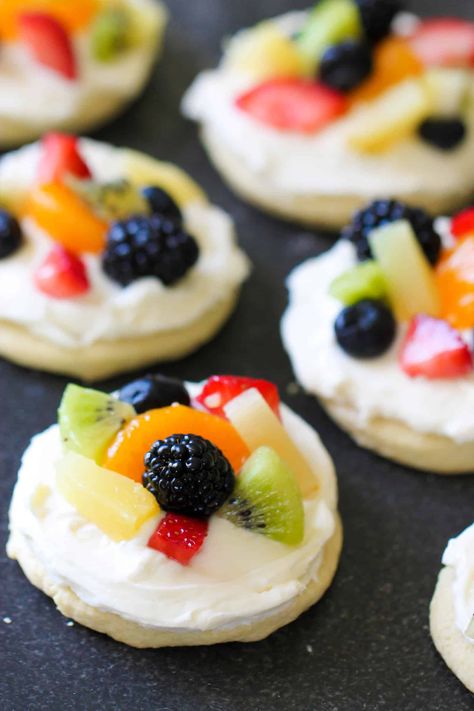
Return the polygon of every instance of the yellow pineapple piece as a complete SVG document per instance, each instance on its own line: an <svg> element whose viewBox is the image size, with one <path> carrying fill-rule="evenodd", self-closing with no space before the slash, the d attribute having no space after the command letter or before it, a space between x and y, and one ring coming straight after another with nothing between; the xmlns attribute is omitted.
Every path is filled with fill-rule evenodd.
<svg viewBox="0 0 474 711"><path fill-rule="evenodd" d="M39 484L32 495L30 501L30 508L34 515L38 518L43 518L45 514L46 510L46 503L51 493L51 490L49 486L44 484Z"/></svg>
<svg viewBox="0 0 474 711"><path fill-rule="evenodd" d="M159 507L153 495L141 485L128 478L99 466L92 460L70 451L57 464L57 486L59 491L78 513L96 526L115 541L128 540L134 537L146 521L159 513Z"/></svg>
<svg viewBox="0 0 474 711"><path fill-rule="evenodd" d="M227 403L224 408L227 417L238 432L250 450L254 451L263 446L272 448L293 472L299 484L303 497L309 497L315 494L319 487L318 481L307 462L286 431L277 417L259 391L255 388L251 388Z"/></svg>

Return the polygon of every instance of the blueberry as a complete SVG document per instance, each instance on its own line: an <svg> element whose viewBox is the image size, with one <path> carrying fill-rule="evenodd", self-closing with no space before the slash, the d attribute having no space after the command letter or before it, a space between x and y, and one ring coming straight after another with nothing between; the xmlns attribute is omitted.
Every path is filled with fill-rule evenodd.
<svg viewBox="0 0 474 711"><path fill-rule="evenodd" d="M352 306L345 308L339 313L334 325L337 342L344 351L355 358L373 358L381 355L389 349L395 337L396 331L396 323L393 315L389 308L381 301L367 299L359 302Z"/></svg>
<svg viewBox="0 0 474 711"><path fill-rule="evenodd" d="M464 122L458 118L427 118L419 127L418 131L420 136L424 141L441 150L446 151L454 150L464 139L466 135L466 127Z"/></svg>
<svg viewBox="0 0 474 711"><path fill-rule="evenodd" d="M320 80L329 87L344 92L350 91L356 87L369 76L373 68L373 64L371 51L367 44L351 40L340 44L329 47L322 56L319 71Z"/></svg>
<svg viewBox="0 0 474 711"><path fill-rule="evenodd" d="M176 203L167 192L160 188L155 186L149 186L143 188L141 192L143 196L147 201L153 213L166 217L176 222L182 223L182 214L180 209Z"/></svg>
<svg viewBox="0 0 474 711"><path fill-rule="evenodd" d="M20 226L18 222L9 212L0 209L0 259L6 258L18 250L22 243L22 234Z"/></svg>
<svg viewBox="0 0 474 711"><path fill-rule="evenodd" d="M145 412L151 409L169 406L175 403L179 403L188 406L190 405L190 397L182 381L164 376L159 374L155 375L150 374L131 382L123 387L119 393L119 399L125 402L132 404L138 414Z"/></svg>

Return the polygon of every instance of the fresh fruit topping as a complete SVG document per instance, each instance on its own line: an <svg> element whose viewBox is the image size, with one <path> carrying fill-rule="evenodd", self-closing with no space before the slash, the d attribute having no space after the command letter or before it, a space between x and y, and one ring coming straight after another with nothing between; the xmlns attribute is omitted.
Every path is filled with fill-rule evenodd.
<svg viewBox="0 0 474 711"><path fill-rule="evenodd" d="M383 302L372 299L365 299L343 309L339 314L334 325L335 334L337 342L342 349L351 356L355 358L365 359L378 357L382 355L392 346L396 333L396 323L392 312Z"/></svg>
<svg viewBox="0 0 474 711"><path fill-rule="evenodd" d="M296 40L298 46L302 53L316 66L324 52L327 48L349 39L358 39L363 33L360 14L357 7L353 0L321 0L314 8Z"/></svg>
<svg viewBox="0 0 474 711"><path fill-rule="evenodd" d="M278 79L264 82L242 95L236 100L236 104L240 109L260 122L282 131L293 131L305 133L312 133L318 131L346 110L346 100L342 94L319 83L295 79Z"/></svg>
<svg viewBox="0 0 474 711"><path fill-rule="evenodd" d="M62 180L65 176L70 175L83 179L91 178L91 173L80 153L78 137L59 133L49 133L44 136L41 142L41 154L38 169L38 179L40 183L49 183Z"/></svg>
<svg viewBox="0 0 474 711"><path fill-rule="evenodd" d="M18 23L18 17L21 12L39 11L49 14L57 20L71 33L84 30L90 25L97 11L98 5L98 0L75 0L71 2L56 0L1 0L0 7L0 39L12 40L17 38L19 30Z"/></svg>
<svg viewBox="0 0 474 711"><path fill-rule="evenodd" d="M209 378L204 385L202 390L195 400L210 412L220 417L225 417L224 407L231 400L243 392L251 388L256 388L272 409L276 416L280 417L280 399L278 389L276 385L266 380L228 375L214 375Z"/></svg>
<svg viewBox="0 0 474 711"><path fill-rule="evenodd" d="M18 220L9 212L0 208L0 259L3 259L15 253L21 246L23 242L23 236Z"/></svg>
<svg viewBox="0 0 474 711"><path fill-rule="evenodd" d="M365 153L378 153L388 150L393 144L402 140L414 133L421 122L432 112L432 95L425 83L421 80L412 79L403 82L393 87L370 103L362 105L348 135L348 144L354 150Z"/></svg>
<svg viewBox="0 0 474 711"><path fill-rule="evenodd" d="M76 510L83 517L95 525L114 541L131 540L138 532L144 523L159 513L159 508L155 498L141 485L121 475L98 466L94 461L74 452L69 452L57 463L57 488L60 493Z"/></svg>
<svg viewBox="0 0 474 711"><path fill-rule="evenodd" d="M132 405L138 415L149 410L165 407L178 403L188 406L190 405L190 397L184 383L180 380L159 374L153 375L150 374L126 384L119 392L119 399Z"/></svg>
<svg viewBox="0 0 474 711"><path fill-rule="evenodd" d="M91 180L78 180L70 177L66 182L74 191L89 207L92 212L105 222L112 222L120 220L124 220L136 215L149 215L150 211L148 203L137 189L127 179L118 179L112 182L102 183Z"/></svg>
<svg viewBox="0 0 474 711"><path fill-rule="evenodd" d="M92 213L85 202L66 185L57 182L36 186L31 192L25 210L25 216L34 220L38 226L46 232L49 237L75 253L89 252L98 253L104 249L107 230L107 225Z"/></svg>
<svg viewBox="0 0 474 711"><path fill-rule="evenodd" d="M186 516L168 513L159 523L157 528L150 538L147 545L183 565L188 565L194 557L201 549L208 532L208 521Z"/></svg>
<svg viewBox="0 0 474 711"><path fill-rule="evenodd" d="M350 306L364 299L381 300L386 298L387 294L387 289L383 273L379 265L375 262L370 260L356 266L345 272L334 279L330 286L330 294L345 305Z"/></svg>
<svg viewBox="0 0 474 711"><path fill-rule="evenodd" d="M130 420L135 416L135 410L131 405L101 391L82 387L70 383L65 389L58 412L58 420L62 442L66 448L94 460L98 463L102 461L108 445L117 432Z"/></svg>
<svg viewBox="0 0 474 711"><path fill-rule="evenodd" d="M77 297L86 293L90 287L85 265L77 255L60 245L55 245L49 252L44 260L35 271L34 280L36 287L43 293L56 299L68 299Z"/></svg>
<svg viewBox="0 0 474 711"><path fill-rule="evenodd" d="M474 66L474 23L457 18L433 18L422 21L416 28L409 41L414 52L426 66L458 66L465 67Z"/></svg>
<svg viewBox="0 0 474 711"><path fill-rule="evenodd" d="M470 235L474 236L474 207L470 207L453 216L451 223L451 233L457 238L459 238Z"/></svg>
<svg viewBox="0 0 474 711"><path fill-rule="evenodd" d="M143 485L153 494L163 510L200 518L208 518L220 508L233 491L235 480L234 472L229 462L220 450L208 440L194 434L176 434L163 439L157 440L146 454L144 460L146 469L143 475Z"/></svg>
<svg viewBox="0 0 474 711"><path fill-rule="evenodd" d="M423 315L417 315L412 320L401 348L399 359L401 366L405 373L411 377L422 376L429 379L441 379L461 377L470 373L473 367L472 357L468 347L459 333L444 321Z"/></svg>
<svg viewBox="0 0 474 711"><path fill-rule="evenodd" d="M197 435L213 443L215 447L221 450L235 472L239 471L243 463L249 457L249 450L236 429L224 419L181 405L152 410L140 415L133 419L119 432L109 448L103 464L108 468L141 482L144 469L144 456L158 439L163 440L177 433L183 433Z"/></svg>
<svg viewBox="0 0 474 711"><path fill-rule="evenodd" d="M304 512L300 488L294 474L273 448L262 446L255 451L245 464L237 480L233 494L219 514L236 525L266 536L271 539L290 545L296 545L302 542L304 537Z"/></svg>
<svg viewBox="0 0 474 711"><path fill-rule="evenodd" d="M443 151L451 151L458 147L464 140L466 133L466 126L463 120L459 118L428 118L419 127L418 131L421 138L427 143Z"/></svg>
<svg viewBox="0 0 474 711"><path fill-rule="evenodd" d="M42 65L54 71L69 80L75 80L77 76L77 69L74 48L70 38L63 25L51 15L39 12L23 13L18 17L20 36L23 43L29 50L36 61Z"/></svg>
<svg viewBox="0 0 474 711"><path fill-rule="evenodd" d="M434 273L427 260L422 250L410 223L405 220L400 220L376 229L368 235L371 249L384 274L389 299L399 319L406 320L419 313L438 316L440 307L439 296Z"/></svg>
<svg viewBox="0 0 474 711"><path fill-rule="evenodd" d="M389 34L392 22L396 14L400 12L403 8L403 3L398 0L355 0L359 10L364 31L369 40L373 42L377 42Z"/></svg>
<svg viewBox="0 0 474 711"><path fill-rule="evenodd" d="M143 277L154 277L160 279L167 287L182 279L196 263L199 256L199 248L195 239L174 222L153 214L151 217L135 216L126 221L116 222L110 229L107 236L107 245L102 257L102 266L105 273L114 281L125 286Z"/></svg>
<svg viewBox="0 0 474 711"><path fill-rule="evenodd" d="M181 211L177 204L167 192L161 188L154 186L146 186L141 191L142 197L145 199L152 213L180 223L182 223L183 219Z"/></svg>
<svg viewBox="0 0 474 711"><path fill-rule="evenodd" d="M254 451L263 446L271 447L287 464L296 477L302 493L304 497L309 497L315 494L319 487L318 479L276 415L260 392L255 387L243 392L225 405L224 410L226 416L250 450Z"/></svg>
<svg viewBox="0 0 474 711"><path fill-rule="evenodd" d="M128 12L122 7L110 7L104 9L96 18L91 30L91 44L92 54L95 59L102 62L108 62L114 60L130 46L130 18Z"/></svg>
<svg viewBox="0 0 474 711"><path fill-rule="evenodd" d="M373 257L368 238L370 233L376 228L400 220L407 220L411 225L418 241L426 257L431 264L436 265L441 252L441 238L434 228L434 221L423 209L411 207L397 200L383 200L376 200L355 214L351 223L342 230L342 237L352 242L356 248L358 260L363 261Z"/></svg>
<svg viewBox="0 0 474 711"><path fill-rule="evenodd" d="M322 56L319 68L319 78L322 83L336 90L343 92L350 91L362 83L371 72L373 67L372 56L370 49L364 42L351 40L329 47Z"/></svg>
<svg viewBox="0 0 474 711"><path fill-rule="evenodd" d="M454 327L461 330L474 328L474 227L471 235L461 239L452 250L447 251L443 256L437 268L436 274L437 286L439 291L441 304L440 316L448 321Z"/></svg>
<svg viewBox="0 0 474 711"><path fill-rule="evenodd" d="M424 79L433 98L433 106L432 115L436 118L457 118L461 117L469 105L471 82L471 74L470 70L463 68L454 68L436 67L425 70Z"/></svg>
<svg viewBox="0 0 474 711"><path fill-rule="evenodd" d="M230 43L227 49L225 57L225 64L229 69L240 71L247 74L257 81L261 81L272 78L305 76L309 73L308 61L296 45L278 26L274 21L265 21L251 29L240 32Z"/></svg>

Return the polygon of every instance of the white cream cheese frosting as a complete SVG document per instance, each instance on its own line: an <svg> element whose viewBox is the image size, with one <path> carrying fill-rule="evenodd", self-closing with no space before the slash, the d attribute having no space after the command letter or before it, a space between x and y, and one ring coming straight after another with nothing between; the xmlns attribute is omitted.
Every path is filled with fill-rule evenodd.
<svg viewBox="0 0 474 711"><path fill-rule="evenodd" d="M172 329L185 328L239 288L249 273L249 261L238 248L232 221L222 210L207 203L193 202L184 208L185 226L198 242L200 249L199 260L184 278L171 287L166 287L156 278L142 278L123 288L112 281L103 273L98 255L83 255L92 288L85 295L72 299L55 299L39 292L33 282L33 272L54 244L31 220L22 220L26 246L10 257L0 261L0 320L23 327L34 335L71 349L99 342L144 336ZM0 200L2 192L23 194L34 184L40 152L38 143L8 155L0 163ZM126 177L125 156L120 149L81 138L81 151L97 180L106 181Z"/></svg>
<svg viewBox="0 0 474 711"><path fill-rule="evenodd" d="M300 448L321 484L320 496L305 502L305 536L302 544L293 548L240 528L214 515L210 520L209 532L202 549L186 568L147 546L146 542L157 524L159 516L145 524L137 537L130 541L114 542L93 525L82 518L57 491L55 485L55 463L62 453L58 427L54 426L35 437L24 455L10 510L10 551L14 553L16 536L24 538L51 580L74 591L81 600L102 610L115 613L146 626L175 629L209 630L254 620L284 608L317 576L324 546L335 530L337 498L333 465L317 434L300 417L282 405L283 423ZM42 497L34 496L40 489Z"/></svg>
<svg viewBox="0 0 474 711"><path fill-rule="evenodd" d="M256 84L254 79L223 62L217 69L204 72L199 75L184 97L183 114L208 128L223 147L235 156L250 170L279 193L302 196L314 194L349 195L355 194L368 198L374 195L394 195L424 193L444 194L448 185L450 192L464 194L474 183L474 99L470 104L470 109L466 118L468 137L456 151L440 152L414 136L402 140L380 155L364 155L348 148L347 138L359 118L357 109L312 135L303 135L291 132L283 132L261 124L235 106L235 98ZM288 35L299 30L307 14L298 12L275 18ZM413 18L402 16L393 26L401 34ZM474 98L474 72L471 92Z"/></svg>
<svg viewBox="0 0 474 711"><path fill-rule="evenodd" d="M351 404L361 424L369 424L372 419L381 417L400 421L417 432L447 436L457 442L474 441L474 375L448 380L432 380L408 377L400 367L397 356L401 341L406 331L406 325L398 323L398 335L390 350L379 358L364 360L350 357L337 344L334 332L334 322L342 307L341 303L329 294L329 287L334 278L357 264L354 247L347 241L340 240L334 247L321 256L308 260L293 271L288 278L289 306L282 320L281 331L284 344L290 356L296 376L306 390L322 398ZM445 231L445 221L436 223Z"/></svg>
<svg viewBox="0 0 474 711"><path fill-rule="evenodd" d="M456 625L467 641L474 643L474 639L465 634L474 614L474 523L458 536L450 540L442 558L443 564L452 568L454 572L454 577L452 585L452 596L454 605Z"/></svg>
<svg viewBox="0 0 474 711"><path fill-rule="evenodd" d="M167 14L162 5L154 0L126 0L132 11L146 13L146 32L138 45L128 50L111 62L99 62L92 57L90 45L90 33L86 30L73 38L74 49L77 57L79 72L77 80L69 81L38 63L19 42L2 43L0 61L0 146L17 145L38 137L50 129L80 132L113 116L121 107L139 94L148 78L159 48Z"/></svg>

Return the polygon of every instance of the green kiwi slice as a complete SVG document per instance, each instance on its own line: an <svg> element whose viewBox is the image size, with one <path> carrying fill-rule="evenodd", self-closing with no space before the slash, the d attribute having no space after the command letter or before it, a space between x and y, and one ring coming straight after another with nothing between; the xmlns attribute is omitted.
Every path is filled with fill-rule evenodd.
<svg viewBox="0 0 474 711"><path fill-rule="evenodd" d="M92 180L80 180L72 176L68 176L67 183L89 206L96 215L107 222L124 220L133 215L148 215L152 212L147 201L135 187L127 179L118 179L114 181L103 183Z"/></svg>

